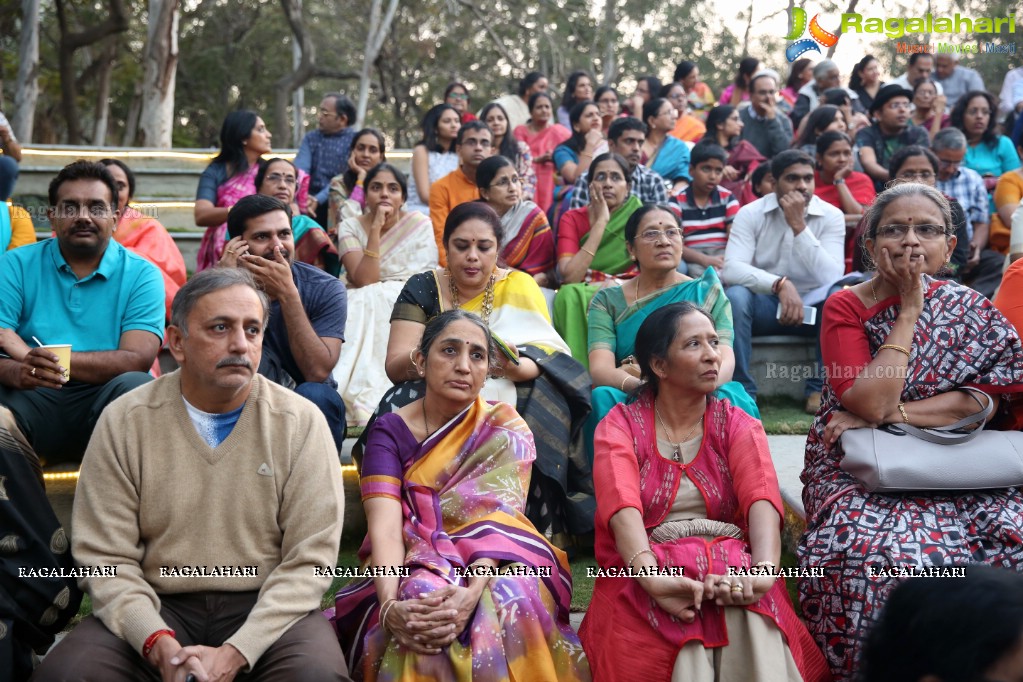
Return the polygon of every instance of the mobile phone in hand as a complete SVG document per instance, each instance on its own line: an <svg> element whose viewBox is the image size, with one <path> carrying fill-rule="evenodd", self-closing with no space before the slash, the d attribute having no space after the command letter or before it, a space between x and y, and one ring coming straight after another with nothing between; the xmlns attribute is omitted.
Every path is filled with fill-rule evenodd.
<svg viewBox="0 0 1023 682"><path fill-rule="evenodd" d="M816 324L817 308L813 306L803 306L803 312L804 312L802 324L812 326ZM776 315L776 319L781 319L782 313L782 304L779 302Z"/></svg>

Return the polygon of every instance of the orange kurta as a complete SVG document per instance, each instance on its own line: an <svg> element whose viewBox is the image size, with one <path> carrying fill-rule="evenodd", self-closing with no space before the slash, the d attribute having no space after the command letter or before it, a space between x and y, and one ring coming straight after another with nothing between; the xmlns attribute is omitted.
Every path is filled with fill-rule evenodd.
<svg viewBox="0 0 1023 682"><path fill-rule="evenodd" d="M452 209L462 203L476 200L480 198L479 191L474 180L469 179L460 167L432 184L430 188L430 214L439 255L440 266L447 266L446 253L442 240L444 225L449 214Z"/></svg>
<svg viewBox="0 0 1023 682"><path fill-rule="evenodd" d="M121 218L113 235L117 242L156 265L163 276L165 292L166 314L169 320L172 301L177 292L187 279L187 271L180 251L166 229L158 220L143 215L133 207L128 206Z"/></svg>

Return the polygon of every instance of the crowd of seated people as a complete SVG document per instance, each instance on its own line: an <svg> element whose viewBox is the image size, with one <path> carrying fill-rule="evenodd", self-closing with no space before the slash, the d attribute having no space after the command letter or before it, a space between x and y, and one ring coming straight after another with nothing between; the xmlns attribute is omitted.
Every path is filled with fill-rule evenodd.
<svg viewBox="0 0 1023 682"><path fill-rule="evenodd" d="M52 182L48 199L54 238L38 242L17 206L0 214L0 493L17 488L12 550L22 563L59 568L87 558L139 564L123 587L82 583L100 609L40 670L39 679L59 679L94 641L127 680L146 667L166 680L233 670L289 670L288 656L324 636L294 562L336 556L341 517L333 475L319 474L318 488L294 488L312 465L290 457L299 437L314 440L316 467L338 456L349 428L363 431L354 449L369 530L359 556L366 566L406 566L411 576L356 580L336 594L318 679L673 680L853 680L897 579L862 579L868 567L987 564L1022 572L1023 502L1017 488L891 495L872 493L841 467L844 430L891 425L946 426L977 410L976 388L991 396L998 409L991 428L1020 429L1012 399L1023 392L1023 344L1017 331L1020 265L1004 268L1023 253L1023 126L1012 126L1023 101L1004 102L955 59L913 54L901 76L884 82L877 59L866 54L844 88L837 63L799 59L784 78L754 57L744 58L718 98L691 61L679 62L670 83L648 75L614 86L582 70L570 73L556 102L547 75L531 71L513 92L470 112L471 85L454 81L424 116L408 173L387 160L387 131L356 127L350 99L328 92L295 161L272 157L270 133L256 111L232 111L223 122L220 150L198 182L194 224L207 229L192 282L168 231L133 205L137 177L120 158L70 164ZM143 548L176 523L189 523L188 496L173 502L164 520L125 516L143 497L161 499L133 424L188 432L184 479L197 481L243 443L259 452L293 434L286 449L252 463L253 494L223 503L227 518L265 493L286 519L312 500L335 516L329 528L249 529L231 541L269 573L245 584L222 633L194 635L190 600L213 600L213 582L160 580ZM800 620L778 575L783 509L763 427L754 338L785 336L817 355L803 390L811 425L802 479L807 525L796 560L824 572L799 579ZM76 581L54 576L0 615L0 660L28 680L32 649L44 648L82 599ZM684 576L600 577L578 637L568 624L572 555L589 542L603 568L686 567ZM39 468L80 463L87 491L73 510L86 532L69 544L45 498ZM290 594L303 595L269 627L253 625ZM194 564L225 556L194 543L178 561ZM160 378L155 358L164 342L181 370ZM121 515L108 531L98 522L100 510ZM761 575L730 576L728 568L762 568Z"/></svg>

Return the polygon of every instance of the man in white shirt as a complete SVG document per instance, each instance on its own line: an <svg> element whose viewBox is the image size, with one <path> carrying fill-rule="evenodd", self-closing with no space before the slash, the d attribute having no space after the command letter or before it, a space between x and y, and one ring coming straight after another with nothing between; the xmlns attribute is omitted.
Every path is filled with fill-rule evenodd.
<svg viewBox="0 0 1023 682"><path fill-rule="evenodd" d="M941 84L933 79L934 69L934 59L933 55L926 53L915 53L910 56L906 72L892 81L906 89L913 90L914 86L921 81L930 79L934 81L936 90L938 95L944 95L944 90Z"/></svg>
<svg viewBox="0 0 1023 682"><path fill-rule="evenodd" d="M797 150L787 150L774 157L770 167L776 183L775 192L745 206L736 215L728 240L722 277L732 307L736 364L734 376L754 398L758 390L750 370L753 335L796 335L818 338L823 299L804 301L814 290L836 283L844 272L845 221L842 211L814 196L814 162L808 155ZM817 410L822 382L818 341L818 370L806 383L807 409ZM818 307L815 325L804 325L804 306L809 304Z"/></svg>

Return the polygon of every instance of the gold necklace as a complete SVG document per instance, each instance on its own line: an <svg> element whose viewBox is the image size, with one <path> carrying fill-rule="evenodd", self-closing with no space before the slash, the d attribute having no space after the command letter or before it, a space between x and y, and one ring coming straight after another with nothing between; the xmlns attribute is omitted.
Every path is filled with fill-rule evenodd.
<svg viewBox="0 0 1023 682"><path fill-rule="evenodd" d="M876 305L878 301L876 294L874 284L874 280L876 276L871 278L869 281L873 300Z"/></svg>
<svg viewBox="0 0 1023 682"><path fill-rule="evenodd" d="M668 438L668 442L673 448L671 459L677 463L681 463L681 447L682 443L687 442L693 436L697 429L703 422L703 415L698 422L682 440L678 442L672 442L674 438L673 434L668 428L657 408L655 402L654 408L656 417L661 426Z"/></svg>
<svg viewBox="0 0 1023 682"><path fill-rule="evenodd" d="M489 320L493 310L494 290L496 279L496 274L491 274L485 290L481 313L481 317L484 323L489 326ZM448 269L447 274L449 281L450 294L453 309L461 306L460 305L457 286L454 279Z"/></svg>

